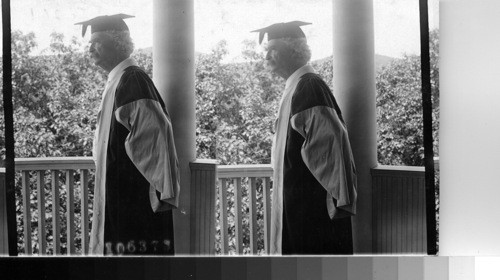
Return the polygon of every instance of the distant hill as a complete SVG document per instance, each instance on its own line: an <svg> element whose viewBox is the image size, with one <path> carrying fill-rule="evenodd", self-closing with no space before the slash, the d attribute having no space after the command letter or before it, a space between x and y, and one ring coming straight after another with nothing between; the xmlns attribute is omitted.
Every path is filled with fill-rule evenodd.
<svg viewBox="0 0 500 280"><path fill-rule="evenodd" d="M136 52L148 54L152 54L152 47L148 47L146 48L140 48L136 49Z"/></svg>
<svg viewBox="0 0 500 280"><path fill-rule="evenodd" d="M387 65L393 61L398 59L399 58L388 57L390 56L379 55L375 54L375 68L377 71L381 69L382 67Z"/></svg>
<svg viewBox="0 0 500 280"><path fill-rule="evenodd" d="M393 61L393 60L397 60L398 58L375 54L375 67L376 71L380 70L382 67L387 65ZM148 47L146 48L139 49L136 51L145 53L150 54L152 53L152 47ZM316 64L317 63L321 63L326 60L331 59L332 59L332 55L324 58L312 61L312 63ZM197 52L196 52L194 57L198 57L201 53ZM230 63L233 64L245 64L243 63Z"/></svg>
<svg viewBox="0 0 500 280"><path fill-rule="evenodd" d="M152 47L147 47L145 48L140 48L136 49L136 52L141 53L147 54L150 55L152 54ZM201 54L203 54L199 52L195 52L195 57L197 57Z"/></svg>

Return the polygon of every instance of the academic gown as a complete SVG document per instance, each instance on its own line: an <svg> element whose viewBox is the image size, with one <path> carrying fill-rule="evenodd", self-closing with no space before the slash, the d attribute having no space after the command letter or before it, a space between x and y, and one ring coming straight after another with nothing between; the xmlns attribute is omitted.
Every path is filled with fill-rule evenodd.
<svg viewBox="0 0 500 280"><path fill-rule="evenodd" d="M273 253L290 254L296 255L303 254L353 254L351 216L356 213L356 171L345 124L335 98L326 84L308 65L297 71L291 82L287 81L289 93L283 101L280 110L275 147L276 150L282 150L281 154L275 151L275 156L283 156L275 165L275 188L273 192L273 205L282 210L274 213L276 222L281 215L281 224L272 236Z"/></svg>
<svg viewBox="0 0 500 280"><path fill-rule="evenodd" d="M146 73L133 62L123 66L123 71L111 93L114 97L103 101L102 113L106 113L105 107L112 108L109 120L109 130L104 129L100 136L97 140L102 145L100 152L106 155L96 162L96 193L100 199L96 199L94 225L91 237L91 253L109 255L174 255L174 243L172 209L178 207L179 182L178 163L170 119L163 102L153 83ZM106 124L101 115L101 126Z"/></svg>

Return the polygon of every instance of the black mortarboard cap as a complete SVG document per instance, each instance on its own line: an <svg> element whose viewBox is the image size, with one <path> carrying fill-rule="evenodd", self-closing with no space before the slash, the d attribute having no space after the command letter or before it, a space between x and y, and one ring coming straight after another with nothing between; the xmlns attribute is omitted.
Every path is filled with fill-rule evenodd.
<svg viewBox="0 0 500 280"><path fill-rule="evenodd" d="M115 15L109 15L99 16L89 20L81 22L75 23L75 25L82 25L82 38L85 34L88 26L91 25L91 34L95 32L115 30L113 31L129 31L128 27L123 20L124 19L134 17L134 16L123 14L117 14Z"/></svg>
<svg viewBox="0 0 500 280"><path fill-rule="evenodd" d="M289 37L290 38L305 38L305 33L301 30L300 26L312 24L307 22L295 21L291 22L283 23L277 23L264 28L252 31L250 32L259 32L259 44L262 43L263 38L266 32L268 35L268 41L274 39L285 38Z"/></svg>

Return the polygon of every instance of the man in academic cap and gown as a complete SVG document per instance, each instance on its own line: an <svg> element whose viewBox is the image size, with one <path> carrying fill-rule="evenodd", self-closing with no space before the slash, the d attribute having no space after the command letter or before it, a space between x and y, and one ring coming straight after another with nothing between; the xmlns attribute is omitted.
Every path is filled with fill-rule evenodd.
<svg viewBox="0 0 500 280"><path fill-rule="evenodd" d="M309 64L311 53L304 34L300 27L311 23L295 21L286 23L278 23L253 32L259 32L259 44L267 32L268 38L266 60L269 69L286 80L285 92L282 96L275 126L276 130L272 147L273 185L271 224L271 254L353 254L353 248L351 218L356 213L357 187L356 171L349 141L347 128L338 105L328 86Z"/></svg>
<svg viewBox="0 0 500 280"><path fill-rule="evenodd" d="M123 14L108 16L100 16L80 23L83 27L81 36L85 35L87 27L91 26L91 34L89 52L94 63L108 73L108 77L97 117L97 124L94 141L93 155L96 165L92 228L90 242L90 253L97 255L165 255L174 255L174 243L172 213L171 209L177 208L179 199L179 172L171 121L161 97L150 78L130 56L133 50L133 45L128 28L123 19L131 17Z"/></svg>

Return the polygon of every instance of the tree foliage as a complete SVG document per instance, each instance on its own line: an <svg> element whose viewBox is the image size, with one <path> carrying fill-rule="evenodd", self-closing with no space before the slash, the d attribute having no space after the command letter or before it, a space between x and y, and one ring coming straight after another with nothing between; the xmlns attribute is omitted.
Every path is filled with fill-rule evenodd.
<svg viewBox="0 0 500 280"><path fill-rule="evenodd" d="M215 158L222 164L270 163L270 151L275 116L281 91L284 83L275 76L265 71L264 61L262 53L258 52L254 42L247 41L243 52L244 62L229 64L221 63L227 54L226 44L223 40L213 50L211 54L203 54L198 57L196 65L196 79L197 145L198 157Z"/></svg>
<svg viewBox="0 0 500 280"><path fill-rule="evenodd" d="M91 156L92 140L96 124L96 116L107 75L91 63L80 42L73 38L68 44L61 34L53 33L50 47L39 55L32 55L37 41L33 33L24 34L16 30L12 33L13 49L13 72L12 76L15 130L15 157L36 157ZM225 41L220 41L209 54L199 54L196 59L195 86L196 108L196 135L197 157L216 159L222 164L265 164L270 163L275 118L284 85L284 80L269 72L265 67L263 54L254 41L244 41L242 53L243 61L236 63L224 63L228 53ZM377 72L376 82L377 96L378 158L380 163L392 165L423 165L422 115L421 102L420 57L415 55L404 55L402 59L396 59ZM435 152L437 156L439 116L439 80L438 57L439 42L438 31L433 30L430 37L434 128ZM331 58L312 62L314 67L330 86L335 82ZM152 62L151 51L137 50L133 56L148 74L152 76ZM17 184L18 226L22 229L22 206L20 180ZM36 233L36 196L32 194L31 208L33 213L32 225ZM243 213L249 210L247 190L243 188ZM229 214L230 225L229 232L234 238L234 209ZM5 138L0 134L0 158L5 156ZM46 193L50 197L50 178L47 178ZM246 231L243 236L244 243L248 243L250 235ZM230 198L228 202L230 209L234 208L234 198ZM0 114L0 128L3 134L4 120ZM66 208L65 200L61 200L61 212ZM262 182L258 181L257 187L261 196ZM248 226L248 216L244 216L243 225ZM65 236L66 227L64 221L61 236ZM258 208L257 216L262 217L262 207ZM20 231L19 242L22 250L22 231ZM47 200L47 209L51 208L51 200ZM259 239L259 248L263 248L263 241ZM64 186L65 180L62 176L59 180ZM229 193L234 192L232 183Z"/></svg>
<svg viewBox="0 0 500 280"><path fill-rule="evenodd" d="M423 166L424 153L423 148L423 129L420 55L404 55L402 59L398 59L386 66L378 73L376 78L377 100L378 148L378 159L380 163L390 165ZM433 30L430 35L431 88L433 107L433 124L434 154L438 156L439 98L439 67L438 63L439 47L439 30Z"/></svg>
<svg viewBox="0 0 500 280"><path fill-rule="evenodd" d="M34 33L23 34L16 30L13 35L13 89L16 148L15 153L17 157L67 156L90 156L96 113L106 78L105 73L93 65L77 40L65 43L61 34L53 33L50 48L36 56L31 54L36 45ZM265 70L263 53L258 51L254 41L245 41L242 53L245 61L237 63L222 63L227 55L226 43L222 40L210 53L197 55L195 84L197 124L197 156L203 158L216 158L223 164L270 163L270 149L275 116L285 81ZM420 57L415 55L404 55L402 59L395 59L377 73L376 85L377 91L377 118L379 138L378 147L379 161L384 164L422 165L422 142ZM439 122L439 107L438 30L431 31L431 60L434 125L436 143L438 138L437 129ZM333 82L332 61L328 59L311 63L330 86ZM151 76L152 72L151 52L138 50L134 56L139 63ZM4 156L5 152L2 144L0 155Z"/></svg>

